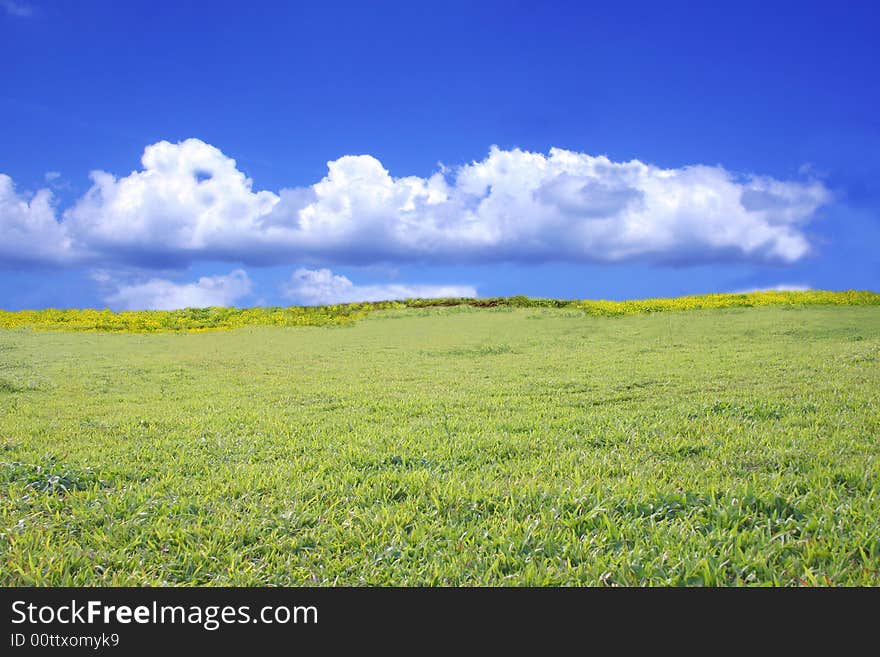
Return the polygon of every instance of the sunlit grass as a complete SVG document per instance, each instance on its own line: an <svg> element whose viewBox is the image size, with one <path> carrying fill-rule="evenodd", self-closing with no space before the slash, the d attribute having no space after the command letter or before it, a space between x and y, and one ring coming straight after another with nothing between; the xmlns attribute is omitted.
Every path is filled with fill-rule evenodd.
<svg viewBox="0 0 880 657"><path fill-rule="evenodd" d="M349 585L880 584L880 313L875 296L850 292L861 305L834 305L827 293L772 293L610 305L643 313L604 318L576 303L413 308L394 305L341 327L246 326L233 331L136 333L0 330L0 584L175 585ZM643 312L714 303L721 305L783 304L663 313Z"/></svg>
<svg viewBox="0 0 880 657"><path fill-rule="evenodd" d="M50 309L35 311L0 311L0 328L31 328L49 330L148 332L171 331L200 331L239 328L249 326L326 326L347 324L362 319L375 311L408 308L452 307L565 308L588 315L611 316L714 308L821 305L880 305L880 295L866 291L833 291L811 290L794 292L770 291L736 294L717 294L622 301L541 299L521 296L474 299L462 298L436 299L416 299L329 305L317 307L258 307L241 309L228 307L194 308L171 311L133 311L113 312L107 309Z"/></svg>

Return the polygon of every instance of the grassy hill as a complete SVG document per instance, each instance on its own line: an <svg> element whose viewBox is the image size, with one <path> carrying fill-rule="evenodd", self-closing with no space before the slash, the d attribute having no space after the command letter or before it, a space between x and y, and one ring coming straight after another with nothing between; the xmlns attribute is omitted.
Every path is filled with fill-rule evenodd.
<svg viewBox="0 0 880 657"><path fill-rule="evenodd" d="M420 299L342 304L313 307L270 307L238 308L228 307L194 308L171 311L133 311L113 312L107 309L50 309L35 311L0 311L0 328L31 328L41 330L108 331L139 332L220 330L253 326L328 326L349 324L378 311L393 309L467 306L477 308L546 308L567 309L593 316L614 316L700 309L775 306L844 305L880 305L880 295L869 291L833 291L811 290L794 292L770 291L735 294L719 294L621 301L540 299L521 296L472 299L466 298Z"/></svg>
<svg viewBox="0 0 880 657"><path fill-rule="evenodd" d="M636 302L466 301L435 308L419 301L316 309L207 310L133 315L157 319L128 322L123 314L80 311L2 314L3 327L83 328L92 332L0 330L0 584L181 585L333 584L432 585L678 584L880 585L880 309L877 294L820 292L730 295ZM347 326L286 326L293 316L308 318ZM239 330L190 333L185 330L236 326Z"/></svg>

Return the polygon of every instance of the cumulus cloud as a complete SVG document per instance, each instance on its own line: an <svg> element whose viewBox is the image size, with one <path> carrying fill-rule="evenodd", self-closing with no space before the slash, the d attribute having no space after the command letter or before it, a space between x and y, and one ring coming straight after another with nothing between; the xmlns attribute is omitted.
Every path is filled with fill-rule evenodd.
<svg viewBox="0 0 880 657"><path fill-rule="evenodd" d="M48 232L61 232L68 256L100 262L117 261L160 267L202 260L238 261L258 265L305 262L326 265L417 261L438 263L499 261L646 262L685 264L719 261L792 263L811 250L805 229L819 208L832 200L828 189L818 180L782 181L764 176L734 174L719 166L698 165L666 170L637 160L616 163L605 157L553 148L547 154L492 148L485 159L425 176L395 177L370 155L347 155L328 163L327 175L310 186L270 191L254 190L252 181L220 150L195 138L178 143L160 142L145 148L141 169L121 178L102 171L91 172L92 188L53 223L41 222ZM0 226L22 222L20 216L0 209Z"/></svg>
<svg viewBox="0 0 880 657"><path fill-rule="evenodd" d="M271 192L251 192L252 181L236 168L235 161L225 156L217 149L196 139L190 139L178 144L161 142L147 147L142 159L143 169L120 179L102 171L91 172L93 186L65 215L65 222L82 243L95 251L109 253L120 252L130 259L161 257L194 260L202 256L227 256L231 259L250 260L247 256L259 243L273 238L271 232L260 229L259 219L269 213L280 198Z"/></svg>
<svg viewBox="0 0 880 657"><path fill-rule="evenodd" d="M347 277L335 274L329 269L312 270L301 268L295 271L290 280L282 289L284 296L298 303L309 305L315 305L367 301L398 300L413 298L477 297L476 287L466 285L422 285L402 284L356 285Z"/></svg>
<svg viewBox="0 0 880 657"><path fill-rule="evenodd" d="M0 247L0 264L59 263L69 258L71 251L71 241L65 229L56 219L52 192L46 188L29 197L19 194L9 176L0 173Z"/></svg>
<svg viewBox="0 0 880 657"><path fill-rule="evenodd" d="M245 270L237 269L226 275L202 277L193 283L177 283L163 278L154 278L145 282L118 286L114 292L106 296L105 300L116 310L171 310L191 307L228 306L250 293L251 289L251 282ZM94 276L97 281L107 283L109 278L107 272L99 271Z"/></svg>

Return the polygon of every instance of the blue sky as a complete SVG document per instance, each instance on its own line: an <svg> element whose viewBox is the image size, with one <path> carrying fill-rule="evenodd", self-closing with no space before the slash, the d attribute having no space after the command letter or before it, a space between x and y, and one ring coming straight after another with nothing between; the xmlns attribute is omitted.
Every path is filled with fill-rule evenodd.
<svg viewBox="0 0 880 657"><path fill-rule="evenodd" d="M312 3L240 2L187 3L0 0L0 308L86 306L122 308L311 303L394 296L457 294L626 298L787 286L832 289L880 289L880 96L878 10L873 3L635 3L619 7L583 2Z"/></svg>

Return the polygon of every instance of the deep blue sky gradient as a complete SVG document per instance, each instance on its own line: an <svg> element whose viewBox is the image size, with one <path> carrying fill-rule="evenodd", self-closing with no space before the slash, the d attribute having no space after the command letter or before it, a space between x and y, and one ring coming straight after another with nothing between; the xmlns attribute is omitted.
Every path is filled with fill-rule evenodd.
<svg viewBox="0 0 880 657"><path fill-rule="evenodd" d="M667 268L638 265L572 265L400 266L395 273L380 269L333 268L360 283L390 280L475 284L481 295L514 294L614 298L722 291L788 283L824 288L880 289L880 4L869 2L602 3L536 2L353 3L72 1L21 0L35 11L25 18L0 11L0 171L13 177L20 192L42 188L47 170L62 173L61 208L89 189L88 171L99 168L122 176L137 168L145 144L197 136L235 159L260 190L312 184L326 173L326 162L345 154L367 153L379 158L394 176L431 174L439 162L454 165L485 157L491 144L546 152L551 146L674 167L697 163L722 165L730 170L797 180L805 166L824 181L837 198L808 229L817 253L791 266L731 265ZM0 268L0 308L104 304L87 272ZM292 268L247 268L257 287L252 301L278 302L277 285ZM203 263L177 275L182 280L231 270L229 263Z"/></svg>

